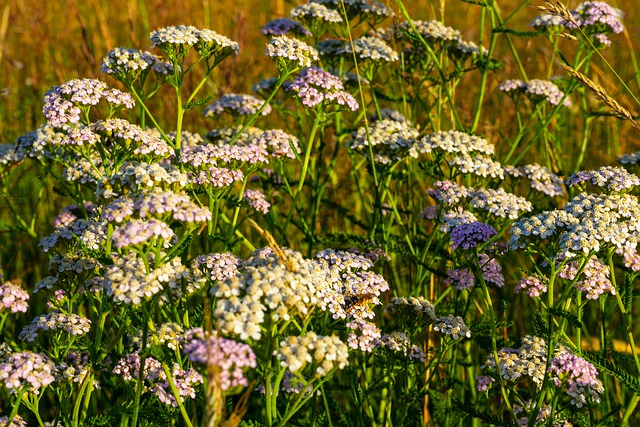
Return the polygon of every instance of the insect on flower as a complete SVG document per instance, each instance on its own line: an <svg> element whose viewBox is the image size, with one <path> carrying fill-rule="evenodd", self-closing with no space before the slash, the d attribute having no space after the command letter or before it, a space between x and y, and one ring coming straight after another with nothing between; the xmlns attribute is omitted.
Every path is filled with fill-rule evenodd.
<svg viewBox="0 0 640 427"><path fill-rule="evenodd" d="M287 253L283 248L279 246L272 234L262 228L253 220L249 218L250 224L264 237L267 242L268 246L273 250L275 254L281 262L285 264L288 271L294 272L296 269L296 264L290 254Z"/></svg>
<svg viewBox="0 0 640 427"><path fill-rule="evenodd" d="M356 309L357 307L366 308L367 305L373 302L374 294L370 293L359 295L352 295L348 297L345 297L344 306L345 313L348 315Z"/></svg>

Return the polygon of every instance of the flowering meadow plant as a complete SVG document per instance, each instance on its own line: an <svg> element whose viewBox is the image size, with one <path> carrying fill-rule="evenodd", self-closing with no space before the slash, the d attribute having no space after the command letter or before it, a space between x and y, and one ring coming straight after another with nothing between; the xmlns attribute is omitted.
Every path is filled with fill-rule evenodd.
<svg viewBox="0 0 640 427"><path fill-rule="evenodd" d="M587 155L595 121L626 121L637 127L630 111L585 75L624 29L622 12L603 2L584 2L571 11L559 1L546 1L528 28L511 29L513 15L503 16L494 2L468 2L482 10L482 29L464 29L478 41L463 40L463 32L426 16L412 18L401 0L385 4L371 0L312 0L292 7L289 15L261 24L264 58L270 66L260 82L242 82L253 94L225 90L221 65L242 54L240 44L215 31L184 24L153 29L147 51L119 46L104 54L101 78L74 78L47 90L42 99L42 126L0 147L3 195L26 163L40 172L42 204L50 187L65 202L50 216L27 216L10 204L9 228L24 235L49 258L45 270L25 278L0 276L0 426L139 426L434 425L564 426L635 425L640 421L640 364L635 286L640 274L639 153L616 153L620 164L591 166ZM521 73L502 72L495 46L521 34L551 44L548 76L560 59L567 73L552 79L528 78L516 50L512 50ZM511 127L485 133L485 100L494 97L515 116ZM584 119L574 139L564 142L562 125ZM173 97L163 112L158 111L159 96ZM459 96L471 81L478 91ZM558 33L574 46L559 43Z"/></svg>

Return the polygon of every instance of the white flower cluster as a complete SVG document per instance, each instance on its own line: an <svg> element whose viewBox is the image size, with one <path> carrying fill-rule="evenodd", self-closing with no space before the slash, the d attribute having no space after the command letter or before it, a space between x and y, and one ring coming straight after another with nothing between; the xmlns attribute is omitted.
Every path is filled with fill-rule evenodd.
<svg viewBox="0 0 640 427"><path fill-rule="evenodd" d="M370 60L374 62L393 62L398 60L399 56L397 52L383 40L374 36L363 36L353 41L353 45L346 43L338 50L337 54L351 54L355 52L356 57L361 61Z"/></svg>
<svg viewBox="0 0 640 427"><path fill-rule="evenodd" d="M451 336L455 340L466 337L467 338L471 338L471 333L469 329L466 325L461 317L450 314L448 316L436 318L433 327L434 330L446 336Z"/></svg>
<svg viewBox="0 0 640 427"><path fill-rule="evenodd" d="M514 194L505 192L501 187L496 190L481 188L477 188L471 195L471 204L474 208L486 210L498 217L502 218L517 219L522 212L529 212L533 210L532 204L525 199Z"/></svg>
<svg viewBox="0 0 640 427"><path fill-rule="evenodd" d="M454 154L462 154L479 153L489 155L494 155L494 145L490 143L485 139L481 137L454 130L448 131L439 131L423 137L412 149L412 153L416 154L412 157L417 157L417 153L424 154L435 152L439 154L443 153Z"/></svg>
<svg viewBox="0 0 640 427"><path fill-rule="evenodd" d="M511 249L523 248L530 244L539 245L540 241L553 236L558 241L559 247L558 255L569 258L577 254L587 254L591 251L598 251L605 247L613 247L622 252L628 247L635 248L640 240L640 206L637 197L627 194L590 194L582 193L569 202L560 210L546 211L529 218L522 219L513 224L511 230L511 236L508 244Z"/></svg>
<svg viewBox="0 0 640 427"><path fill-rule="evenodd" d="M316 20L331 23L339 23L343 21L342 17L338 11L330 9L323 5L318 3L311 3L311 2L299 6L291 10L290 17L298 20L304 23Z"/></svg>
<svg viewBox="0 0 640 427"><path fill-rule="evenodd" d="M91 321L84 317L74 314L66 314L56 311L36 317L32 322L21 331L18 338L23 341L33 342L39 336L42 331L46 331L63 330L72 335L83 335L89 332L91 327Z"/></svg>
<svg viewBox="0 0 640 427"><path fill-rule="evenodd" d="M146 269L144 261L132 252L121 256L115 256L114 264L106 267L104 285L108 295L118 303L132 304L137 305L161 292L170 291L178 298L181 294L181 283L183 279L187 281L187 293L192 292L202 285L202 278L191 274L190 270L181 264L180 258L176 257L166 264ZM149 261L154 261L151 256Z"/></svg>
<svg viewBox="0 0 640 427"><path fill-rule="evenodd" d="M291 38L285 35L280 35L272 38L267 45L265 51L266 56L273 58L278 69L284 69L289 67L298 68L310 67L313 63L319 59L317 50L299 39Z"/></svg>
<svg viewBox="0 0 640 427"><path fill-rule="evenodd" d="M372 123L369 128L362 127L352 134L347 146L352 149L358 151L368 158L369 156L369 151L368 147L371 146L374 154L374 161L379 163L386 164L402 159L412 152L409 150L413 147L419 134L418 130L411 127L405 122L400 122L388 119L382 119Z"/></svg>
<svg viewBox="0 0 640 427"><path fill-rule="evenodd" d="M325 376L335 369L343 369L349 364L348 355L348 346L336 336L321 336L312 331L308 331L305 335L299 336L291 336L280 342L280 349L273 352L280 361L280 365L293 373L299 372L304 369L307 364L314 363L317 365L315 376L320 377Z"/></svg>

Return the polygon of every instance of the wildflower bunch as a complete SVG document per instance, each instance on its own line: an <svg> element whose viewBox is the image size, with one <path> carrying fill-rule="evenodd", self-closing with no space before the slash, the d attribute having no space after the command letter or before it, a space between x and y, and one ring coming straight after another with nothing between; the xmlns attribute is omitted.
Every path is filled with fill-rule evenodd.
<svg viewBox="0 0 640 427"><path fill-rule="evenodd" d="M0 383L13 394L17 393L24 388L31 393L39 394L40 390L45 387L54 382L55 365L47 356L37 353L26 351L8 354L4 360L0 364Z"/></svg>
<svg viewBox="0 0 640 427"><path fill-rule="evenodd" d="M200 328L196 328L187 331L183 342L184 352L192 363L217 368L215 381L222 390L227 391L234 388L248 386L248 380L244 375L245 370L257 367L257 358L249 345L222 338L206 333Z"/></svg>
<svg viewBox="0 0 640 427"><path fill-rule="evenodd" d="M265 51L266 56L272 58L276 66L281 74L287 75L300 68L310 67L312 63L318 60L318 53L316 49L307 45L303 41L283 35L273 37L267 45Z"/></svg>
<svg viewBox="0 0 640 427"><path fill-rule="evenodd" d="M561 102L563 106L571 106L571 101L553 82L546 80L533 79L528 81L516 80L506 80L499 85L498 89L513 98L519 95L523 95L534 104L544 101L548 102L552 105L557 107Z"/></svg>
<svg viewBox="0 0 640 427"><path fill-rule="evenodd" d="M296 373L303 370L308 364L313 363L316 367L314 375L320 377L325 376L335 369L343 369L349 365L348 354L348 347L336 336L320 336L312 331L308 331L305 335L299 336L290 336L285 340L280 342L280 346L279 350L274 350L274 354L280 361L280 365L293 373Z"/></svg>
<svg viewBox="0 0 640 427"><path fill-rule="evenodd" d="M27 311L28 307L29 294L18 285L10 282L6 282L0 285L0 313L7 311L12 313L25 312Z"/></svg>
<svg viewBox="0 0 640 427"><path fill-rule="evenodd" d="M170 371L171 375L171 381L178 392L177 397L173 392L169 382L170 381L160 361L152 357L144 357L143 379L145 384L144 391L151 391L163 404L175 407L178 407L178 398L182 404L187 397L195 399L196 395L195 391L195 387L203 382L203 378L199 373L192 369L186 370L181 369L179 365L175 363ZM118 361L113 369L113 373L121 377L126 381L131 381L140 377L140 369L142 361L141 355L137 352L127 355Z"/></svg>
<svg viewBox="0 0 640 427"><path fill-rule="evenodd" d="M358 151L367 158L369 158L369 146L373 153L373 161L382 164L389 164L401 160L411 154L411 149L416 143L419 132L404 122L399 122L388 119L384 119L373 122L370 127L362 127L351 134L351 138L347 144L350 149Z"/></svg>
<svg viewBox="0 0 640 427"><path fill-rule="evenodd" d="M31 342L35 341L42 332L61 330L66 332L71 335L83 335L89 332L91 327L91 321L84 317L74 314L67 314L56 311L34 318L31 323L22 330L19 335L20 340Z"/></svg>
<svg viewBox="0 0 640 427"><path fill-rule="evenodd" d="M341 79L334 75L317 67L311 67L303 70L300 74L285 90L292 92L300 99L303 105L312 108L322 105L336 104L339 107L347 108L352 111L356 111L359 107L358 103L353 96L344 90L344 85Z"/></svg>

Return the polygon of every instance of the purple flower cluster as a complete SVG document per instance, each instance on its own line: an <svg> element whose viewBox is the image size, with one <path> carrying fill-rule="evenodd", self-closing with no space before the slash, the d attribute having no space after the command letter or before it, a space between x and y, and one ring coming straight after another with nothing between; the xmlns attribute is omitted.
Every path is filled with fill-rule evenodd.
<svg viewBox="0 0 640 427"><path fill-rule="evenodd" d="M447 277L445 280L445 284L451 286L455 286L457 290L462 290L467 289L473 287L475 283L475 279L474 275L470 270L465 268L466 269L449 269L447 272Z"/></svg>
<svg viewBox="0 0 640 427"><path fill-rule="evenodd" d="M266 200L266 196L261 192L257 190L248 189L243 193L242 199L247 201L251 207L257 211L266 215L269 211L271 204Z"/></svg>
<svg viewBox="0 0 640 427"><path fill-rule="evenodd" d="M615 9L605 2L599 1L588 1L580 4L572 11L576 24L567 21L564 25L568 28L574 28L576 25L581 28L586 28L592 32L596 32L601 34L606 33L621 33L624 29L623 25L621 21L622 13L619 9Z"/></svg>
<svg viewBox="0 0 640 427"><path fill-rule="evenodd" d="M6 281L4 284L0 284L0 313L6 310L12 313L25 312L27 311L28 307L29 294L18 285Z"/></svg>
<svg viewBox="0 0 640 427"><path fill-rule="evenodd" d="M497 234L496 230L490 225L482 222L475 222L460 225L452 229L451 233L452 249L462 248L464 250L475 249L478 245L488 241Z"/></svg>
<svg viewBox="0 0 640 427"><path fill-rule="evenodd" d="M270 21L261 28L260 33L266 36L276 36L290 34L295 36L308 37L312 35L312 33L297 21L287 18L277 18Z"/></svg>
<svg viewBox="0 0 640 427"><path fill-rule="evenodd" d="M617 294L615 288L609 278L611 273L609 267L601 262L596 256L592 256L587 262L583 269L580 277L585 277L575 282L575 286L578 291L585 293L587 299L597 299L607 291L613 295ZM559 277L572 281L577 277L580 261L571 261L558 272Z"/></svg>
<svg viewBox="0 0 640 427"><path fill-rule="evenodd" d="M215 166L219 163L227 163L233 165L236 163L247 163L252 164L268 162L268 153L266 149L256 144L244 145L231 145L204 144L192 147L185 147L182 151L179 160L180 163L187 164L192 167L197 168L204 166Z"/></svg>
<svg viewBox="0 0 640 427"><path fill-rule="evenodd" d="M603 166L598 169L590 171L580 171L573 174L566 182L568 186L572 187L581 183L586 182L590 183L594 186L608 189L614 192L620 192L640 185L640 178L624 169L620 167Z"/></svg>
<svg viewBox="0 0 640 427"><path fill-rule="evenodd" d="M533 298L538 297L542 294L546 293L548 289L546 284L540 276L536 275L532 275L523 278L519 280L514 292L516 293L525 292L528 296Z"/></svg>
<svg viewBox="0 0 640 427"><path fill-rule="evenodd" d="M185 193L176 193L169 191L156 190L152 192L140 194L134 197L126 197L117 199L110 203L104 206L102 213L102 219L111 222L120 223L128 219L136 212L141 219L149 218L150 219L154 217L163 220L171 218L174 220L184 222L201 222L211 220L212 215L208 208L199 206ZM170 237L169 231L165 229L161 230L154 226L160 234Z"/></svg>
<svg viewBox="0 0 640 427"><path fill-rule="evenodd" d="M242 171L233 169L225 168L211 167L207 169L199 171L195 173L190 173L189 176L190 182L199 185L212 186L210 187L219 188L231 186L234 182L240 182L244 180L244 175Z"/></svg>
<svg viewBox="0 0 640 427"><path fill-rule="evenodd" d="M160 361L148 356L145 360L145 365L143 373L146 384L142 391L151 391L163 404L178 407L178 403L175 396L171 390L170 383ZM194 386L202 384L203 380L202 376L193 369L185 370L181 369L177 363L174 363L171 372L171 378L178 392L178 396L182 403L187 396L195 400L196 395ZM122 376L125 381L137 380L139 376L141 361L139 353L134 352L119 360L113 370L114 374Z"/></svg>
<svg viewBox="0 0 640 427"><path fill-rule="evenodd" d="M145 243L154 238L162 239L164 249L177 241L177 237L173 231L166 223L152 218L148 220L132 220L127 222L123 225L115 229L112 235L112 239L115 245L119 249L133 245L139 245Z"/></svg>
<svg viewBox="0 0 640 427"><path fill-rule="evenodd" d="M54 375L55 369L55 364L44 355L26 351L24 352L10 353L4 362L0 364L0 382L13 394L18 393L25 385L29 391L38 394L40 389L52 383L55 379Z"/></svg>
<svg viewBox="0 0 640 427"><path fill-rule="evenodd" d="M551 361L549 370L553 375L553 381L557 387L567 387L565 391L571 398L571 404L579 408L583 407L588 402L600 403L600 396L604 391L603 384L598 378L598 371L593 364L563 348L555 356Z"/></svg>
<svg viewBox="0 0 640 427"><path fill-rule="evenodd" d="M344 86L342 80L338 77L328 72L316 67L311 67L303 70L293 82L286 90L295 92L297 96L306 107L313 108L322 104L335 104L346 107L352 111L356 111L359 107L358 103L355 98L344 90Z"/></svg>
<svg viewBox="0 0 640 427"><path fill-rule="evenodd" d="M127 108L133 108L135 102L130 95L116 89L109 89L105 83L94 79L75 79L67 82L60 86L54 87L47 92L43 99L43 112L48 121L52 126L59 127L65 124L79 123L82 109L97 105L100 100L104 98L108 102L114 107L123 106Z"/></svg>
<svg viewBox="0 0 640 427"><path fill-rule="evenodd" d="M224 391L237 387L244 387L248 386L248 380L244 375L244 371L249 368L255 368L257 365L257 360L253 351L249 345L241 343L228 339L207 335L201 328L198 328L187 331L184 347L184 352L188 357L191 362L205 365L218 367L216 382L219 387Z"/></svg>

